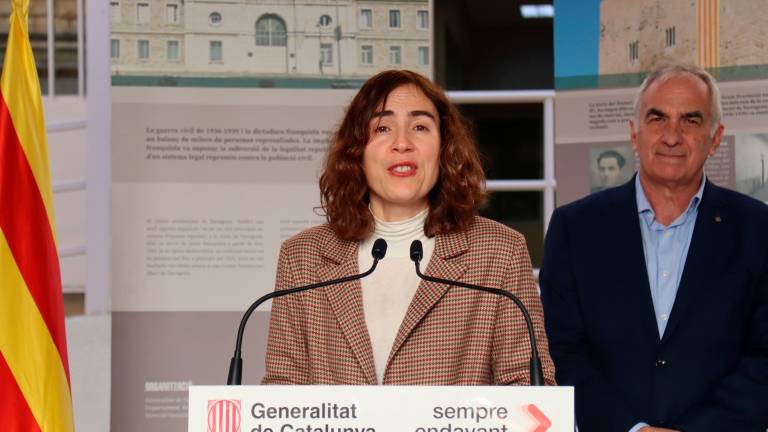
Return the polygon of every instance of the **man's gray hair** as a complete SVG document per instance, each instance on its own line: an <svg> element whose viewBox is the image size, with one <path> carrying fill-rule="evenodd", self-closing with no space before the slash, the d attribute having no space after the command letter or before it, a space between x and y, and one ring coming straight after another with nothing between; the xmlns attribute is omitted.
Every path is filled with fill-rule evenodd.
<svg viewBox="0 0 768 432"><path fill-rule="evenodd" d="M634 113L638 128L641 121L641 100L648 87L656 81L664 81L674 76L689 75L698 78L705 83L709 91L710 100L711 126L710 134L714 134L721 122L722 108L720 91L713 76L704 69L694 64L670 61L663 63L651 70L642 83L636 95L634 102Z"/></svg>

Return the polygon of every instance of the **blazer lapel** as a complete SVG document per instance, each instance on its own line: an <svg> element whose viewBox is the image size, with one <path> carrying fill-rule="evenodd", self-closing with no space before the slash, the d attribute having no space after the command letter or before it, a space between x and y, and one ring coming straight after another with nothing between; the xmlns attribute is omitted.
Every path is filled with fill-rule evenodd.
<svg viewBox="0 0 768 432"><path fill-rule="evenodd" d="M649 335L656 342L660 340L658 331L648 275L636 197L635 178L617 190L616 201L620 214L613 219L616 224L615 229L608 229L608 232L623 233L628 233L628 241L624 244L617 240L618 247L607 258L606 267L616 269L627 269L628 271L622 275L614 275L623 281L621 288L625 296L626 304L631 305L627 310L627 314L637 314L633 321L643 326L645 334Z"/></svg>
<svg viewBox="0 0 768 432"><path fill-rule="evenodd" d="M683 272L670 316L662 341L667 341L685 315L686 311L696 299L706 295L706 290L714 286L711 282L716 275L718 267L718 256L722 253L728 253L728 247L729 241L726 228L728 221L722 211L718 187L707 181L697 217Z"/></svg>
<svg viewBox="0 0 768 432"><path fill-rule="evenodd" d="M324 288L325 293L338 321L339 325L366 377L367 381L371 384L376 384L376 378L372 347L365 320L362 299L361 281L357 280ZM319 280L329 280L357 274L359 270L357 255L358 242L342 241L334 236L322 250L325 264L318 269Z"/></svg>
<svg viewBox="0 0 768 432"><path fill-rule="evenodd" d="M426 275L453 280L459 280L466 270L465 265L456 258L468 250L468 243L464 233L455 233L436 236L435 249L425 271L421 271ZM387 367L414 329L434 306L447 292L449 285L433 283L422 280L419 285L398 331L387 361Z"/></svg>

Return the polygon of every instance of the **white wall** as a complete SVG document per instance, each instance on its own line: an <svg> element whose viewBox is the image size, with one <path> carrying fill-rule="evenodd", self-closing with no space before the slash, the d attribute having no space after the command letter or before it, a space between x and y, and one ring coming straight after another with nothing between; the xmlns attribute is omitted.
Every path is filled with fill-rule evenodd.
<svg viewBox="0 0 768 432"><path fill-rule="evenodd" d="M48 131L48 141L53 187L85 181L87 166L87 130L83 124L78 129L61 131ZM59 250L71 250L84 247L86 242L86 190L78 190L54 193L54 201L57 232L57 243ZM64 124L71 124L85 121L87 113L87 104L85 100L76 96L58 96L54 98L44 98L45 116L49 129ZM85 254L60 257L63 289L65 293L83 293L85 284Z"/></svg>

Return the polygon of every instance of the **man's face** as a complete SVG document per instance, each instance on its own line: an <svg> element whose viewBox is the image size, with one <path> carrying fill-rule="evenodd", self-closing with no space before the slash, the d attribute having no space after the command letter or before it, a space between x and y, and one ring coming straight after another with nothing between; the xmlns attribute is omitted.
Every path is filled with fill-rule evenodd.
<svg viewBox="0 0 768 432"><path fill-rule="evenodd" d="M598 170L602 187L612 187L618 185L620 174L620 169L618 161L615 157L603 157L598 162Z"/></svg>
<svg viewBox="0 0 768 432"><path fill-rule="evenodd" d="M651 84L641 98L639 118L634 121L630 121L632 145L640 160L640 171L643 179L653 185L664 188L688 188L698 186L706 159L715 152L720 143L723 127L719 124L712 135L712 119L710 107L710 96L706 84L698 78L687 74L681 74Z"/></svg>

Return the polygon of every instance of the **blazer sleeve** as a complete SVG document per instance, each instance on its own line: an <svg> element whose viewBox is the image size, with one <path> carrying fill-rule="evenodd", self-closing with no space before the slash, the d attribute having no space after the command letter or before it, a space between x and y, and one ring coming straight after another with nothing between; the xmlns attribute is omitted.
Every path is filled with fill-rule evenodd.
<svg viewBox="0 0 768 432"><path fill-rule="evenodd" d="M292 385L305 384L310 384L309 365L305 335L301 329L300 322L297 318L297 313L301 308L299 295L290 295L274 299L272 304L266 354L266 373L262 380L262 384L288 384ZM281 246L278 262L276 278L276 291L293 287L291 260L286 243Z"/></svg>
<svg viewBox="0 0 768 432"><path fill-rule="evenodd" d="M695 405L686 412L677 423L677 427L686 432L710 430L715 427L721 430L738 431L764 431L768 426L768 259L766 259L761 273L758 277L756 300L748 324L749 328L745 342L745 353L732 372L717 382L701 403Z"/></svg>
<svg viewBox="0 0 768 432"><path fill-rule="evenodd" d="M530 381L530 365L531 352L527 327L522 314L516 304L506 298L499 296L497 303L497 312L494 333L492 360L495 384L511 384L528 385ZM550 356L544 325L544 317L538 290L534 279L531 262L526 244L522 235L516 233L513 242L513 252L510 264L504 277L504 288L517 296L526 307L532 320L537 341L537 348L541 362L545 384L556 385L554 365Z"/></svg>
<svg viewBox="0 0 768 432"><path fill-rule="evenodd" d="M559 209L553 213L545 240L545 251L539 278L542 294L542 302L546 319L545 324L549 342L550 351L556 367L556 377L559 385L575 386L575 400L576 418L579 429L585 431L628 431L635 425L644 420L635 415L621 398L616 390L600 373L600 366L590 358L590 350L588 337L579 305L580 304L571 254L575 252L570 243L565 214Z"/></svg>

